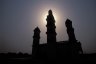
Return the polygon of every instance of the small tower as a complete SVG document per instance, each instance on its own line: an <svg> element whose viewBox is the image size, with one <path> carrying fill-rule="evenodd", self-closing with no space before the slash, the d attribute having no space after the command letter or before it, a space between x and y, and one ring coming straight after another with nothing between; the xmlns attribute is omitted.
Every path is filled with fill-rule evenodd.
<svg viewBox="0 0 96 64"><path fill-rule="evenodd" d="M69 46L72 56L74 56L75 54L75 56L81 53L82 55L83 51L81 45L81 43L77 41L74 33L74 28L72 26L72 21L68 19L67 19L65 23L65 24L67 28L67 34L68 32L70 46Z"/></svg>
<svg viewBox="0 0 96 64"><path fill-rule="evenodd" d="M39 44L40 36L40 30L37 26L34 30L33 42L32 49L32 57L34 58L35 56L35 59L38 55Z"/></svg>
<svg viewBox="0 0 96 64"><path fill-rule="evenodd" d="M74 30L74 28L72 26L72 21L68 19L67 19L65 23L65 24L67 28L67 33L69 37L69 41L72 42L76 42L77 41L75 37Z"/></svg>

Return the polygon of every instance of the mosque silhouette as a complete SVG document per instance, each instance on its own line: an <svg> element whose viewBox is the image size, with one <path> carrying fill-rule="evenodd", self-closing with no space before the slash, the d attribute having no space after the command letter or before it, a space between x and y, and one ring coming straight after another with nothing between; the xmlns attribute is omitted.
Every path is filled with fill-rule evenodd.
<svg viewBox="0 0 96 64"><path fill-rule="evenodd" d="M68 19L66 20L65 25L67 29L67 33L69 38L68 39L67 41L61 41L57 42L56 40L56 36L57 34L55 28L56 30L54 15L53 17L52 10L49 10L48 13L47 20L46 18L47 23L46 28L47 26L47 33L46 31L47 37L47 43L43 44L39 44L40 40L39 42L40 38L40 32L41 32L39 28L37 26L34 30L33 40L32 51L32 58L37 59L42 59L40 58L45 59L55 59L59 58L57 59L61 58L65 58L69 57L78 56L79 54L83 54L83 49L82 51L81 43L77 40L76 39L74 32L74 28L72 26L72 21Z"/></svg>

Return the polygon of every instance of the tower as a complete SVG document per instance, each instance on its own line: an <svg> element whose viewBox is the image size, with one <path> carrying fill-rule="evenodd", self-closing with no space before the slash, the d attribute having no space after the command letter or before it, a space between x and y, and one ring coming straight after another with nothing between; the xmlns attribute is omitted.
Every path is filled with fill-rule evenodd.
<svg viewBox="0 0 96 64"><path fill-rule="evenodd" d="M37 26L34 30L33 42L32 51L32 57L34 58L38 57L39 46L40 34L40 30Z"/></svg>
<svg viewBox="0 0 96 64"><path fill-rule="evenodd" d="M76 55L75 56L79 54L79 53L83 54L83 49L82 51L81 43L77 41L74 33L74 28L72 26L72 21L68 19L67 19L65 23L65 24L67 28L67 33L69 37L69 41L70 45L69 47L72 55Z"/></svg>
<svg viewBox="0 0 96 64"><path fill-rule="evenodd" d="M47 20L46 18L47 23L46 28L47 26L47 33L46 31L47 37L47 42L48 44L52 44L56 43L56 34L57 36L55 29L56 29L54 15L53 17L52 10L49 10L48 13Z"/></svg>
<svg viewBox="0 0 96 64"><path fill-rule="evenodd" d="M74 28L72 26L72 21L68 19L67 19L65 23L65 24L67 28L67 33L69 37L69 41L72 42L76 42L77 41L75 37L74 30Z"/></svg>
<svg viewBox="0 0 96 64"><path fill-rule="evenodd" d="M48 13L47 20L46 18L47 23L46 28L47 26L47 33L46 31L47 37L47 45L48 43L47 49L47 53L48 59L55 59L56 55L56 34L57 36L55 29L56 29L54 16L53 17L52 10L49 10Z"/></svg>

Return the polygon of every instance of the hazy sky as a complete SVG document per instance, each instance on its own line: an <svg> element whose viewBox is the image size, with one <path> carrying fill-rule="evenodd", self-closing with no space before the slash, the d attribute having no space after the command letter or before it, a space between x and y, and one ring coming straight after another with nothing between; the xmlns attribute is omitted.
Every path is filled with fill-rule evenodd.
<svg viewBox="0 0 96 64"><path fill-rule="evenodd" d="M38 26L40 28L41 32L40 37L41 35L40 43L45 43L47 42L46 33L46 15L49 9L52 9L53 11L53 15L55 15L56 23L57 41L61 41L68 40L67 32L66 31L65 22L68 17L71 21L72 19L74 30L75 28L75 33L77 40L79 40L81 42L84 53L96 53L96 19L96 0L0 0L0 53L12 52L16 52L16 53L20 52L27 53L31 53L32 49L33 36L33 32L34 28Z"/></svg>

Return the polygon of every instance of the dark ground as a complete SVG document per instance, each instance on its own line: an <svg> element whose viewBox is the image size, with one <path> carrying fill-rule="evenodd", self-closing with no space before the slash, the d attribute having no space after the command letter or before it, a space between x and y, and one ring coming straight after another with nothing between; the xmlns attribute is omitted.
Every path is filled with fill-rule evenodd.
<svg viewBox="0 0 96 64"><path fill-rule="evenodd" d="M0 57L0 64L5 64L3 63L10 64L21 64L19 63L24 64L51 64L49 63L54 64L74 64L72 63L80 64L84 64L82 63L88 64L86 63L92 64L96 64L96 54L86 54L80 55L77 57L70 57L62 58L58 58L51 60L53 59L49 60L51 59L47 60L49 59L40 59L42 58L38 59L33 59L32 60L31 55L26 55L28 54L24 55L17 55L16 57L14 54L12 58L12 54L10 57L8 54L3 55L5 54L1 54Z"/></svg>

